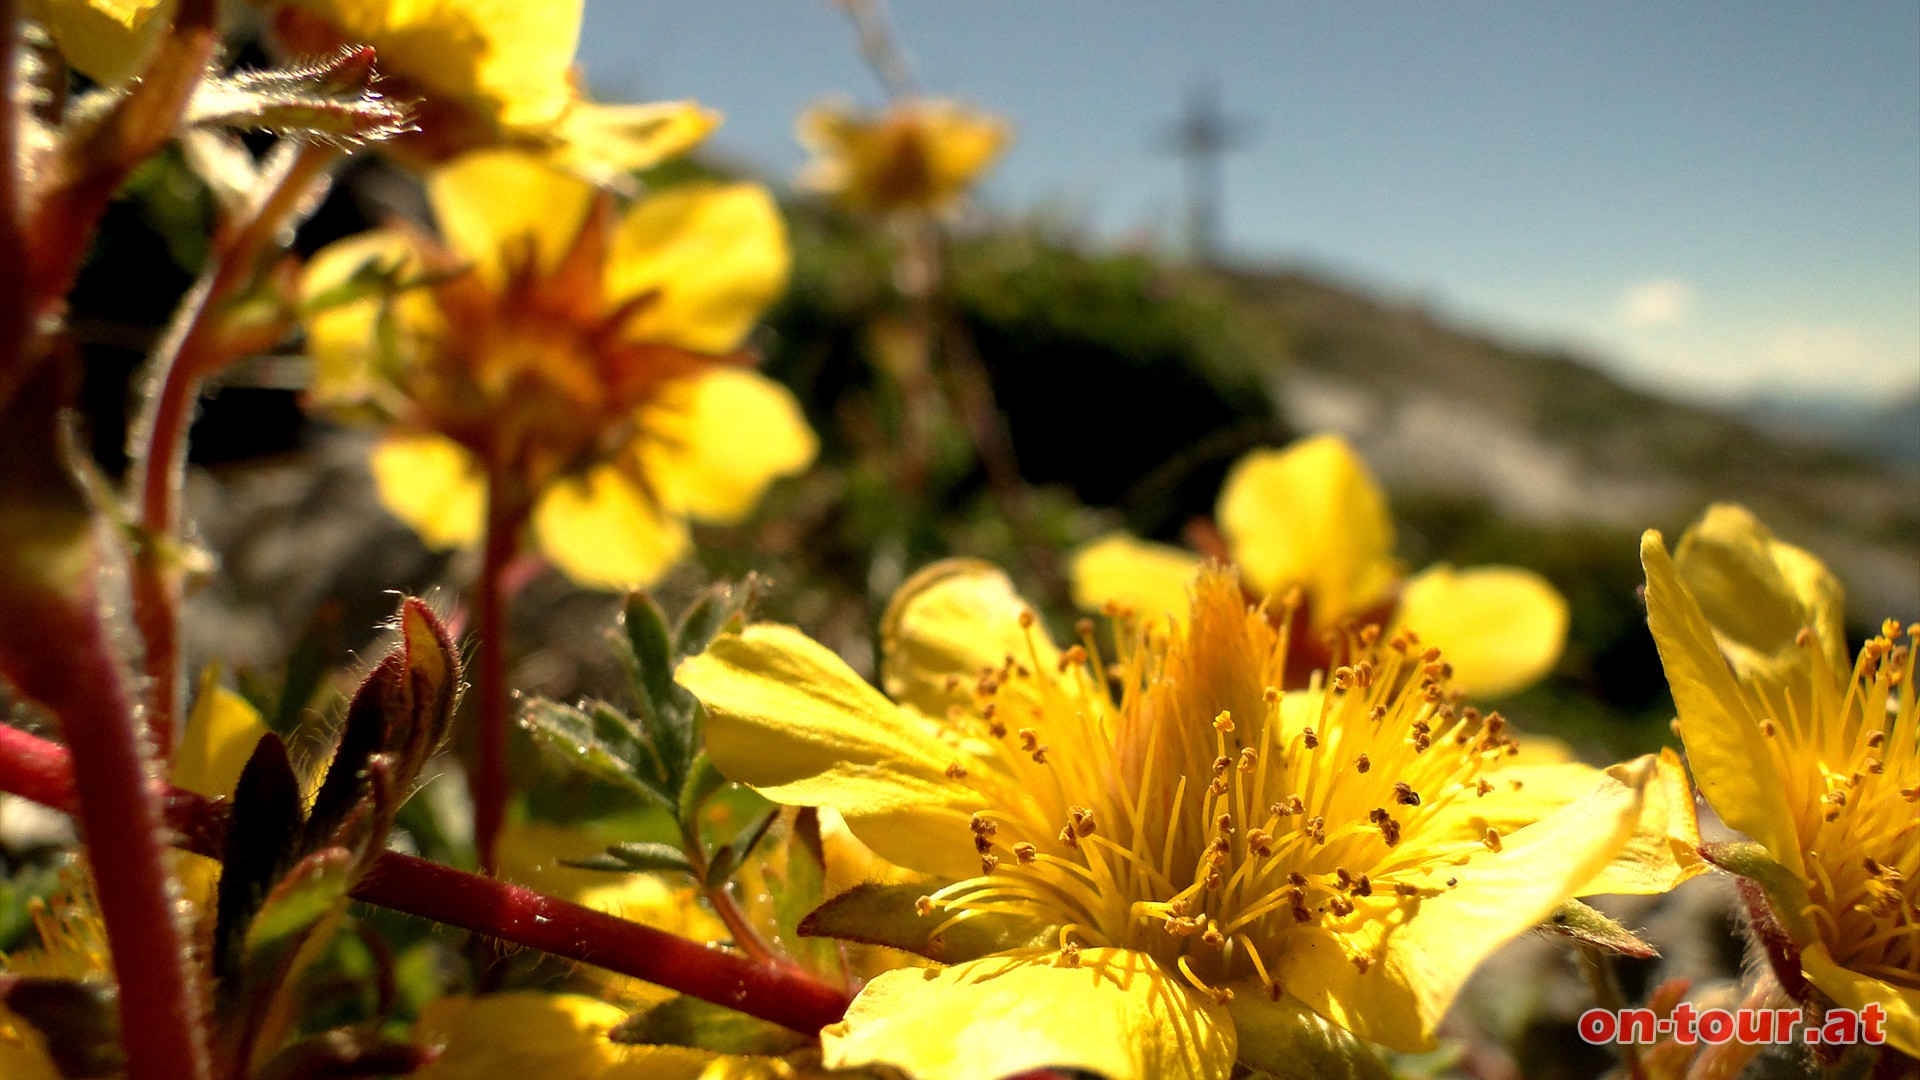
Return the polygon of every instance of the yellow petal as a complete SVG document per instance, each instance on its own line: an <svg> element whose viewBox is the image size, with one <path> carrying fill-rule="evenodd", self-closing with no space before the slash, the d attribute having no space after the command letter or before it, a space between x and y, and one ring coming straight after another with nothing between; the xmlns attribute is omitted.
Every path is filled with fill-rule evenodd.
<svg viewBox="0 0 1920 1080"><path fill-rule="evenodd" d="M1419 901L1403 924L1387 929L1384 920L1369 919L1343 941L1332 932L1317 928L1301 933L1302 943L1289 948L1279 962L1281 984L1324 1016L1367 1040L1409 1052L1433 1047L1433 1030L1473 970L1497 947L1547 918L1562 901L1583 891L1631 837L1641 814L1644 790L1654 772L1649 761L1632 770L1616 766L1596 789L1549 817L1507 837L1499 853L1481 851L1447 873L1458 877L1458 886ZM1363 975L1348 957L1351 948L1382 958Z"/></svg>
<svg viewBox="0 0 1920 1080"><path fill-rule="evenodd" d="M370 464L382 505L415 531L429 547L440 549L470 546L478 541L482 532L487 492L483 472L470 453L456 443L434 434L388 435L374 451Z"/></svg>
<svg viewBox="0 0 1920 1080"><path fill-rule="evenodd" d="M635 340L666 343L701 352L724 353L737 347L768 306L785 290L791 263L785 225L769 193L758 184L683 183L641 200L628 211L617 226L607 267L606 294L616 304L657 291L657 297L629 323L629 336Z"/></svg>
<svg viewBox="0 0 1920 1080"><path fill-rule="evenodd" d="M426 345L440 335L443 322L429 292L412 288L391 296L368 296L343 303L330 303L327 299L364 271L401 276L418 270L421 265L415 237L397 230L372 230L329 245L310 259L302 274L301 300L310 309L304 320L307 352L314 362L314 377L307 396L318 405L333 405L365 401L380 383L416 362Z"/></svg>
<svg viewBox="0 0 1920 1080"><path fill-rule="evenodd" d="M1654 760L1655 774L1646 787L1646 796L1635 831L1615 858L1592 880L1586 883L1579 895L1633 894L1646 895L1666 892L1681 882L1710 870L1699 854L1700 838L1693 791L1678 753L1664 748Z"/></svg>
<svg viewBox="0 0 1920 1080"><path fill-rule="evenodd" d="M48 1051L45 1040L36 1029L4 1009L0 1009L0 1075L13 1080L63 1080L63 1075L55 1065Z"/></svg>
<svg viewBox="0 0 1920 1080"><path fill-rule="evenodd" d="M44 26L69 65L95 82L117 88L139 75L173 18L175 0L28 0L26 14Z"/></svg>
<svg viewBox="0 0 1920 1080"><path fill-rule="evenodd" d="M1454 670L1457 687L1475 696L1500 696L1524 689L1552 670L1564 646L1568 622L1567 602L1543 577L1531 571L1513 567L1487 566L1458 571L1440 564L1419 573L1406 582L1395 622L1418 633L1425 643L1439 647Z"/></svg>
<svg viewBox="0 0 1920 1080"><path fill-rule="evenodd" d="M1057 673L1058 650L1039 623L1023 629L1021 619L1032 611L1000 569L980 560L950 559L932 564L910 577L894 594L881 620L882 686L890 697L931 717L945 717L949 705L967 701L984 669L1001 669L1009 656L1032 672L1032 677L1005 680L997 693L1008 714L1027 715L1040 705L1039 680L1051 681L1068 700L1081 696L1080 683ZM958 697L947 686L950 676L963 681Z"/></svg>
<svg viewBox="0 0 1920 1080"><path fill-rule="evenodd" d="M1238 1057L1242 1064L1280 1076L1312 1077L1316 1080L1390 1080L1394 1073L1355 1035L1313 1012L1291 996L1283 995L1277 1002L1270 997L1267 988L1255 981L1239 985L1229 1007L1238 1039Z"/></svg>
<svg viewBox="0 0 1920 1080"><path fill-rule="evenodd" d="M219 685L217 668L209 667L200 678L196 700L188 717L173 759L171 778L173 785L214 799L232 796L241 773L258 742L268 729L253 706L237 694Z"/></svg>
<svg viewBox="0 0 1920 1080"><path fill-rule="evenodd" d="M579 101L567 110L558 129L559 146L550 157L554 162L595 182L609 182L635 171L647 169L686 152L706 138L719 125L719 115L690 101L616 105Z"/></svg>
<svg viewBox="0 0 1920 1080"><path fill-rule="evenodd" d="M805 471L818 452L818 441L792 394L784 387L752 371L733 367L714 367L701 375L674 383L664 401L649 410L641 424L649 437L642 450L645 472L663 503L698 519L731 525L747 518L773 480Z"/></svg>
<svg viewBox="0 0 1920 1080"><path fill-rule="evenodd" d="M1760 741L1758 713L1722 657L1704 613L1683 584L1657 532L1649 531L1642 538L1641 555L1647 579L1649 623L1675 700L1680 734L1699 790L1725 823L1757 841L1797 878L1805 874L1795 823L1780 793L1784 789L1772 758Z"/></svg>
<svg viewBox="0 0 1920 1080"><path fill-rule="evenodd" d="M534 258L536 267L550 268L577 238L597 192L590 184L528 153L509 149L470 153L435 171L428 179L428 195L438 227L452 250L473 263L487 281L498 286L504 279L508 261Z"/></svg>
<svg viewBox="0 0 1920 1080"><path fill-rule="evenodd" d="M872 1064L896 1065L920 1080L965 1080L1012 1075L1043 1067L1086 1070L1114 1080L1225 1080L1237 1058L1234 1025L1226 1009L1200 998L1144 954L1121 949L1082 949L1079 966L1067 966L1057 954L1032 957L990 957L939 970L902 970L884 973L862 990L843 1022L822 1031L825 1064L833 1068Z"/></svg>
<svg viewBox="0 0 1920 1080"><path fill-rule="evenodd" d="M651 585L688 551L690 543L684 520L663 511L619 469L604 464L588 471L583 477L558 480L543 491L534 511L533 528L542 553L571 580L584 587L618 591Z"/></svg>
<svg viewBox="0 0 1920 1080"><path fill-rule="evenodd" d="M828 806L839 810L857 835L883 857L904 867L951 877L966 877L979 870L966 845L933 843L931 837L965 837L971 815L986 805L973 791L945 774L948 766L965 757L864 682L833 653L790 627L763 624L717 638L704 652L683 662L675 677L705 705L708 751L722 772L782 804Z"/></svg>
<svg viewBox="0 0 1920 1080"><path fill-rule="evenodd" d="M1185 624L1191 602L1190 589L1203 561L1198 555L1178 548L1142 541L1123 533L1114 533L1086 545L1073 554L1068 567L1075 604L1085 610L1099 610L1110 602L1133 610L1150 619L1170 617L1178 624Z"/></svg>
<svg viewBox="0 0 1920 1080"><path fill-rule="evenodd" d="M1697 600L1721 648L1740 671L1786 683L1806 680L1807 676L1788 674L1805 670L1807 658L1795 639L1802 628L1814 631L1834 671L1848 670L1843 620L1844 594L1840 584L1820 561L1806 551L1780 541L1743 506L1716 503L1686 533L1672 556L1681 580Z"/></svg>
<svg viewBox="0 0 1920 1080"><path fill-rule="evenodd" d="M1306 591L1314 628L1326 629L1387 599L1400 573L1391 553L1395 536L1382 491L1356 453L1337 435L1323 435L1300 441L1281 451L1255 451L1242 458L1228 475L1216 512L1230 551L1251 584L1264 593L1297 586Z"/></svg>
<svg viewBox="0 0 1920 1080"><path fill-rule="evenodd" d="M626 1019L626 1012L618 1006L584 996L516 991L475 998L441 998L427 1004L416 1023L415 1037L420 1043L445 1047L440 1059L412 1075L421 1080L596 1080L625 1056L624 1049L605 1037L610 1030Z"/></svg>
<svg viewBox="0 0 1920 1080"><path fill-rule="evenodd" d="M1885 1010L1885 1032L1888 1043L1909 1056L1920 1057L1920 990L1896 986L1840 966L1831 958L1823 944L1815 944L1803 950L1800 960L1803 971L1816 986L1839 1006L1859 1011L1874 1002Z"/></svg>

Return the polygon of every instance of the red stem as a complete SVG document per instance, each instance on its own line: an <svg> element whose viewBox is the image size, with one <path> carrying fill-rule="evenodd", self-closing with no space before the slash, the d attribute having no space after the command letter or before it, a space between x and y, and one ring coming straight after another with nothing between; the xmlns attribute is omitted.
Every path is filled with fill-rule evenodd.
<svg viewBox="0 0 1920 1080"><path fill-rule="evenodd" d="M134 619L142 639L144 669L149 682L149 729L159 757L168 760L182 702L179 631L182 584L179 500L184 478L188 434L203 381L251 349L269 347L283 330L277 322L234 333L224 317L232 301L257 284L265 260L279 249L279 234L341 151L322 143L300 145L282 172L242 218L220 232L206 271L175 315L174 324L149 365L152 387L134 426L132 453L142 542L135 555L131 585Z"/></svg>
<svg viewBox="0 0 1920 1080"><path fill-rule="evenodd" d="M20 36L15 0L0 0L0 103L6 106L0 109L0 413L5 411L5 404L28 361L28 329L26 280L28 252L22 226L19 203L22 175L19 167L18 140L20 94L15 93L15 81L19 66L15 58Z"/></svg>
<svg viewBox="0 0 1920 1080"><path fill-rule="evenodd" d="M817 980L792 965L755 963L735 954L520 887L390 851L383 853L351 893L357 899L640 979L810 1035L842 1018L850 1000L844 991ZM70 813L73 805L72 773L66 748L0 724L0 789ZM202 854L218 855L226 827L223 805L175 788L167 802L168 821L179 834L178 844Z"/></svg>
<svg viewBox="0 0 1920 1080"><path fill-rule="evenodd" d="M129 1080L179 1080L209 1076L200 998L173 900L177 890L168 870L162 823L164 786L154 778L123 671L96 616L95 595L89 587L56 610L10 609L6 618L24 620L47 640L40 663L17 647L8 658L34 664L7 672L21 692L55 714L72 753L61 771L49 753L35 753L0 770L0 778L21 780L24 794L66 792L61 808L77 814L85 842L120 993L119 1008Z"/></svg>
<svg viewBox="0 0 1920 1080"><path fill-rule="evenodd" d="M509 790L506 762L506 740L510 719L507 650L509 571L526 514L523 501L515 496L505 469L496 467L489 469L482 563L475 586L476 674L476 703L477 742L472 787L474 803L475 841L481 872L490 877L497 875L497 846L504 827Z"/></svg>

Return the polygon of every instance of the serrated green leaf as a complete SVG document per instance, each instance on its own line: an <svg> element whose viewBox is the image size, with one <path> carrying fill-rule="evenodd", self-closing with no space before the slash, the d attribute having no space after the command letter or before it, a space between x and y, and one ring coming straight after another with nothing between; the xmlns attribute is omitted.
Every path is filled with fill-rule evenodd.
<svg viewBox="0 0 1920 1080"><path fill-rule="evenodd" d="M602 853L579 860L563 860L563 864L575 868L629 873L670 871L689 872L690 868L686 855L679 849L668 844L645 842L631 842L614 845Z"/></svg>
<svg viewBox="0 0 1920 1080"><path fill-rule="evenodd" d="M1053 927L1040 922L1001 914L981 914L964 919L935 934L951 916L938 910L921 916L917 902L946 882L930 881L887 885L866 883L826 902L801 921L798 931L802 936L834 938L899 949L946 963L958 963L992 954L1040 944L1051 939Z"/></svg>
<svg viewBox="0 0 1920 1080"><path fill-rule="evenodd" d="M1570 938L1582 944L1614 954L1642 959L1654 958L1658 953L1653 946L1616 921L1579 900L1569 899L1537 928L1544 933Z"/></svg>
<svg viewBox="0 0 1920 1080"><path fill-rule="evenodd" d="M676 996L626 1020L608 1034L615 1043L686 1046L728 1054L779 1056L807 1045L811 1040L785 1028L718 1005L685 996Z"/></svg>
<svg viewBox="0 0 1920 1080"><path fill-rule="evenodd" d="M673 659L670 638L665 614L646 592L633 592L627 599L623 612L623 626L635 665L636 694L658 705L669 703Z"/></svg>
<svg viewBox="0 0 1920 1080"><path fill-rule="evenodd" d="M671 808L674 800L652 783L636 768L634 758L644 756L650 770L657 767L657 758L615 720L619 714L604 715L597 709L593 715L547 699L533 698L522 707L520 724L535 737L536 743L573 768Z"/></svg>

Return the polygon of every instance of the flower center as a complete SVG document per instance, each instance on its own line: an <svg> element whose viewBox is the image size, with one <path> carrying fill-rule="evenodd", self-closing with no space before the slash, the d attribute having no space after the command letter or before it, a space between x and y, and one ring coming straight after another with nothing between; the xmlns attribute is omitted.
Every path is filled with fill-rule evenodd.
<svg viewBox="0 0 1920 1080"><path fill-rule="evenodd" d="M1421 899L1453 886L1452 872L1473 853L1501 847L1500 829L1474 813L1476 801L1503 783L1493 765L1518 750L1498 714L1483 717L1448 692L1445 661L1408 633L1381 646L1377 627L1352 628L1354 664L1334 669L1326 686L1283 692L1288 621L1248 607L1234 578L1210 572L1199 581L1189 630L1153 630L1125 618L1115 622L1118 662L1104 665L1088 621L1081 622L1081 643L1059 653L1022 617L1030 652L968 680L949 679L961 750L991 765L949 770L977 788L991 807L973 817L972 837L983 871L928 898L951 922L987 913L1013 914L1057 926L1061 946L1118 946L1148 953L1203 991L1229 997L1225 984L1252 978L1279 994L1273 960L1303 936L1331 931L1363 974L1376 961L1381 929L1412 915Z"/></svg>
<svg viewBox="0 0 1920 1080"><path fill-rule="evenodd" d="M1759 688L1772 717L1761 722L1760 734L1789 785L1805 859L1814 920L1836 963L1907 988L1920 989L1920 705L1914 690L1914 639L1920 624L1906 627L1907 646L1896 644L1902 627L1891 619L1863 647L1844 685L1828 668L1825 654L1804 630L1799 641L1816 671L1811 701L1797 702Z"/></svg>

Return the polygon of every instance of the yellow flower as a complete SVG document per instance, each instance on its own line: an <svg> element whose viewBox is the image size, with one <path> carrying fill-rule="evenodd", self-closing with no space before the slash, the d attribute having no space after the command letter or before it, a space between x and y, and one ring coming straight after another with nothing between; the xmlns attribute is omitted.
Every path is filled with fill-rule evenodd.
<svg viewBox="0 0 1920 1080"><path fill-rule="evenodd" d="M177 0L28 0L24 13L44 26L69 65L96 82L113 87L124 84L140 73L156 44L171 23Z"/></svg>
<svg viewBox="0 0 1920 1080"><path fill-rule="evenodd" d="M599 181L651 165L691 148L717 125L717 117L688 102L608 107L583 100L572 72L582 18L583 0L446 0L427 4L398 0L272 0L277 32L290 51L311 55L329 52L345 44L373 45L387 96L415 102L418 132L385 145L420 164L443 162L464 151L506 145L540 150L556 163Z"/></svg>
<svg viewBox="0 0 1920 1080"><path fill-rule="evenodd" d="M648 196L616 218L605 195L576 178L522 153L498 151L469 156L431 176L427 192L445 243L399 228L352 237L319 253L308 268L304 292L317 306L306 327L317 369L314 399L321 404L368 403L398 423L374 456L373 469L383 503L434 547L463 546L478 539L490 497L506 518L529 517L540 547L561 570L583 585L619 589L650 583L686 551L688 519L727 523L744 519L772 479L800 471L812 461L817 443L789 392L738 364L736 350L761 313L785 286L789 259L782 222L767 192L751 184L690 183ZM360 272L382 266L415 283L390 296L322 307L321 302Z"/></svg>
<svg viewBox="0 0 1920 1080"><path fill-rule="evenodd" d="M1777 540L1744 508L1719 504L1687 533L1672 558L1654 531L1642 539L1650 624L1677 704L1679 730L1702 793L1726 823L1764 847L1768 863L1736 868L1753 871L1797 957L1797 969L1779 972L1790 992L1801 977L1838 1005L1857 1009L1872 1001L1885 1006L1889 1041L1907 1054L1920 1054L1920 711L1914 686L1916 626L1887 622L1848 668L1841 619L1842 590L1823 565L1807 552Z"/></svg>
<svg viewBox="0 0 1920 1080"><path fill-rule="evenodd" d="M1278 596L1295 587L1302 591L1288 686L1304 685L1309 672L1329 668L1337 658L1326 637L1349 623L1384 625L1389 635L1405 627L1447 653L1456 685L1474 695L1499 696L1526 688L1550 671L1564 646L1568 617L1566 601L1540 575L1517 567L1487 566L1458 570L1439 564L1407 579L1393 554L1394 530L1383 493L1357 454L1337 435L1320 435L1279 450L1257 450L1240 459L1227 478L1215 510L1228 558L1238 567L1252 596ZM1186 588L1202 558L1186 551L1115 533L1076 552L1071 567L1076 602L1091 611L1115 602L1147 614L1180 616L1186 609Z"/></svg>
<svg viewBox="0 0 1920 1080"><path fill-rule="evenodd" d="M810 187L833 193L857 210L885 213L902 210L937 212L954 205L1003 152L1012 132L1003 120L941 98L903 101L876 115L861 113L850 102L833 100L803 112L797 124L797 137L815 156L802 179Z"/></svg>
<svg viewBox="0 0 1920 1080"><path fill-rule="evenodd" d="M1351 1056L1351 1033L1398 1048L1430 1047L1434 1025L1480 959L1578 893L1682 876L1666 846L1648 846L1649 866L1610 871L1636 833L1658 765L1651 759L1599 773L1580 766L1534 766L1521 784L1500 767L1516 750L1501 721L1464 709L1446 688L1437 654L1385 648L1334 674L1330 690L1282 691L1287 633L1246 602L1238 580L1214 569L1199 576L1184 626L1152 634L1123 621L1111 669L1091 638L1061 651L996 569L956 560L923 570L896 595L882 626L884 697L824 648L791 628L759 624L720 638L677 672L708 710L708 749L724 772L782 803L832 805L884 859L946 879L919 906L943 931L965 920L993 917L1031 928L1035 944L932 971L887 972L868 984L843 1024L824 1033L827 1064L895 1063L925 1080L1002 1074L1045 1065L1093 1069L1111 1077L1225 1077L1236 1061L1291 1073L1302 1055Z"/></svg>

